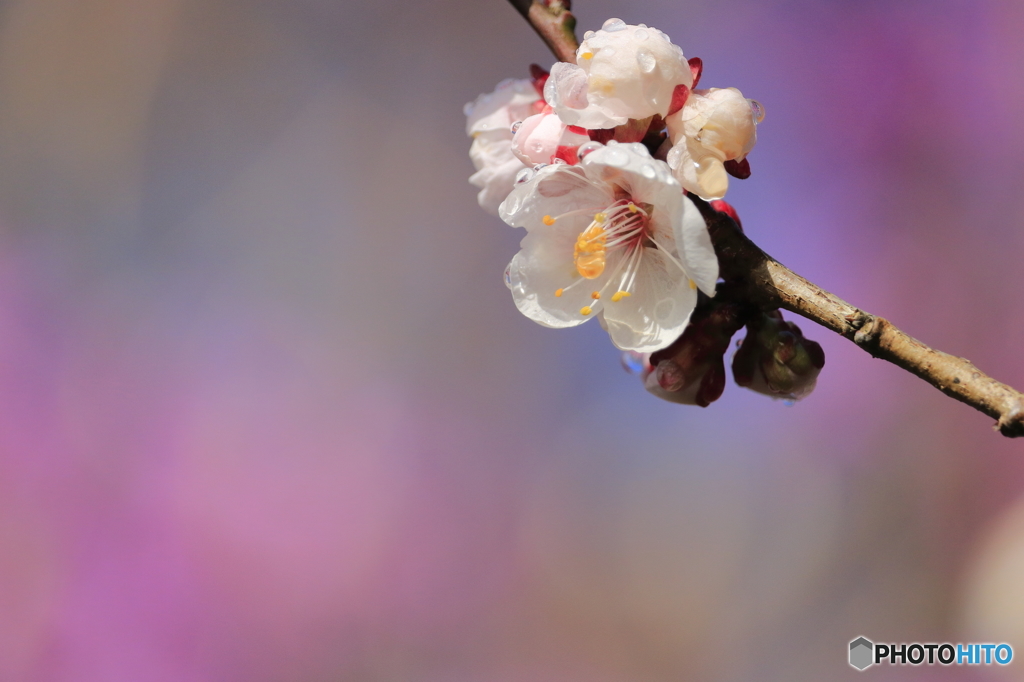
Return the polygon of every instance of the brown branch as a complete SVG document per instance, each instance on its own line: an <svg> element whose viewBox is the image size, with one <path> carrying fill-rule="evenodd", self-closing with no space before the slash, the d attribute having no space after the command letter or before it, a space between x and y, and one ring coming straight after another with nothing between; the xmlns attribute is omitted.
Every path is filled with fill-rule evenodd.
<svg viewBox="0 0 1024 682"><path fill-rule="evenodd" d="M704 214L720 264L722 277L735 285L728 293L768 310L782 308L807 318L847 338L875 357L886 360L920 377L947 395L967 404L997 420L996 428L1006 437L1024 437L1024 394L984 374L968 360L936 350L906 334L886 319L872 315L850 304L795 273L765 253L739 230L735 222L696 197L691 197ZM573 32L576 21L568 11L568 0L510 0L552 50L558 59L575 63L575 53L578 43Z"/></svg>
<svg viewBox="0 0 1024 682"><path fill-rule="evenodd" d="M925 380L947 395L967 404L997 420L996 428L1007 437L1024 437L1024 394L984 374L968 360L936 350L908 335L884 318L875 316L850 304L797 274L766 254L739 230L731 218L716 211L703 201L693 198L705 216L725 280L741 283L739 296L766 309L782 308L807 318L847 338L875 357L886 360Z"/></svg>
<svg viewBox="0 0 1024 682"><path fill-rule="evenodd" d="M534 29L554 54L558 60L575 64L578 42L574 34L576 21L570 10L570 0L508 0Z"/></svg>

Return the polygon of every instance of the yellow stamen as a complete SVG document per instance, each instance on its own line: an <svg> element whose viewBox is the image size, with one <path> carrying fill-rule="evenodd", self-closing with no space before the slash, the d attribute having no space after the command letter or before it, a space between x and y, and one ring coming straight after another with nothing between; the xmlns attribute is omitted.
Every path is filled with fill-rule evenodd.
<svg viewBox="0 0 1024 682"><path fill-rule="evenodd" d="M624 298L632 295L626 291L618 291L612 296L611 301L614 302L618 302Z"/></svg>
<svg viewBox="0 0 1024 682"><path fill-rule="evenodd" d="M627 207L629 211L634 213L638 212L639 209L637 207L633 202L629 202L627 206Z"/></svg>
<svg viewBox="0 0 1024 682"><path fill-rule="evenodd" d="M603 212L600 212L594 215L594 222L600 223L604 223L607 219L607 215Z"/></svg>
<svg viewBox="0 0 1024 682"><path fill-rule="evenodd" d="M586 279L593 279L599 277L604 270L606 259L606 234L604 229L595 221L585 230L579 236L574 247L574 263L579 274Z"/></svg>
<svg viewBox="0 0 1024 682"><path fill-rule="evenodd" d="M591 314L592 310L590 306L586 306L582 308L581 307L580 314L585 316Z"/></svg>
<svg viewBox="0 0 1024 682"><path fill-rule="evenodd" d="M549 226L554 224L556 221L556 219L549 215L545 215L544 217L543 215L542 221L544 224Z"/></svg>
<svg viewBox="0 0 1024 682"><path fill-rule="evenodd" d="M697 285L693 279L689 279L689 285L692 290L696 290L697 289Z"/></svg>
<svg viewBox="0 0 1024 682"><path fill-rule="evenodd" d="M593 53L588 51L581 54L580 56L583 60L584 59L588 60L593 58Z"/></svg>
<svg viewBox="0 0 1024 682"><path fill-rule="evenodd" d="M555 291L555 297L561 297L563 293L564 289L560 288Z"/></svg>
<svg viewBox="0 0 1024 682"><path fill-rule="evenodd" d="M592 299L597 300L601 298L601 296L600 292L596 291L594 291L591 295Z"/></svg>

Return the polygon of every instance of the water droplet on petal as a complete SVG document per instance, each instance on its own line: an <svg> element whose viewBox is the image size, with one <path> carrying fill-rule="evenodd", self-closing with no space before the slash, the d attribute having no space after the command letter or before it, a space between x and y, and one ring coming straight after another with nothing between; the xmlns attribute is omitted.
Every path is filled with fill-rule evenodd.
<svg viewBox="0 0 1024 682"><path fill-rule="evenodd" d="M596 150L604 147L604 145L596 141L590 141L581 145L577 150L577 157L582 160L587 155Z"/></svg>
<svg viewBox="0 0 1024 682"><path fill-rule="evenodd" d="M623 167L629 163L629 156L627 152L616 147L609 147L605 157L606 163L613 166Z"/></svg>
<svg viewBox="0 0 1024 682"><path fill-rule="evenodd" d="M653 72L656 67L656 59L650 52L644 49L642 49L637 52L636 57L637 61L642 72L647 73Z"/></svg>
<svg viewBox="0 0 1024 682"><path fill-rule="evenodd" d="M634 37L638 40L646 40L649 38L650 34L642 24L641 25L644 28L641 28L634 33Z"/></svg>
<svg viewBox="0 0 1024 682"><path fill-rule="evenodd" d="M788 407L792 407L796 402L796 400L792 399L785 399L782 401L784 405Z"/></svg>
<svg viewBox="0 0 1024 682"><path fill-rule="evenodd" d="M641 374L644 368L644 358L643 354L633 351L624 351L621 356L621 363L624 370L629 373L635 375Z"/></svg>
<svg viewBox="0 0 1024 682"><path fill-rule="evenodd" d="M626 28L626 24L621 19L615 18L610 18L602 25L602 30L609 32L614 32L623 30Z"/></svg>
<svg viewBox="0 0 1024 682"><path fill-rule="evenodd" d="M603 49L602 52L603 56L610 57L614 55L616 51L614 47L609 46Z"/></svg>
<svg viewBox="0 0 1024 682"><path fill-rule="evenodd" d="M596 35L594 31L587 31L584 35L584 40L589 40Z"/></svg>
<svg viewBox="0 0 1024 682"><path fill-rule="evenodd" d="M523 121L517 121L513 123L512 123L510 127L511 132L514 134L517 132L522 125Z"/></svg>
<svg viewBox="0 0 1024 682"><path fill-rule="evenodd" d="M748 100L755 123L759 123L762 122L765 116L765 111L763 105L757 101L752 99Z"/></svg>
<svg viewBox="0 0 1024 682"><path fill-rule="evenodd" d="M652 165L648 164L643 164L640 169L643 176L648 179L655 179L657 175L655 169Z"/></svg>
<svg viewBox="0 0 1024 682"><path fill-rule="evenodd" d="M534 171L538 171L544 168L550 164L544 163L540 163L535 165L534 164L533 169Z"/></svg>
<svg viewBox="0 0 1024 682"><path fill-rule="evenodd" d="M506 267L504 271L504 281L507 288L512 289L513 285L512 286L511 270L512 264L510 263Z"/></svg>
<svg viewBox="0 0 1024 682"><path fill-rule="evenodd" d="M520 207L521 199L517 194L513 193L506 200L507 205L503 205L506 212L510 215L517 213Z"/></svg>
<svg viewBox="0 0 1024 682"><path fill-rule="evenodd" d="M534 170L530 168L523 168L517 173L515 180L515 184L521 184L526 182L532 179L536 174Z"/></svg>

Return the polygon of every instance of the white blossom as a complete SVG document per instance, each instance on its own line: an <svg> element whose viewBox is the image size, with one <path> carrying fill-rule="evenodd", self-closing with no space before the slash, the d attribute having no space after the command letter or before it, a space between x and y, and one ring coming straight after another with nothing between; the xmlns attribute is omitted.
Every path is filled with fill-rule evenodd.
<svg viewBox="0 0 1024 682"><path fill-rule="evenodd" d="M684 188L708 200L723 198L727 191L729 179L725 166L726 161L742 161L756 144L756 126L764 114L759 104L745 98L737 88L693 90L682 109L666 118L671 146L667 156L667 161Z"/></svg>
<svg viewBox="0 0 1024 682"><path fill-rule="evenodd" d="M470 183L479 188L478 202L487 212L497 215L498 207L512 189L515 177L525 166L511 151L512 139L511 123L525 119L535 113L537 103L542 101L531 80L525 79L508 79L498 84L493 92L480 95L475 101L466 105L464 111L467 117L466 132L474 139L470 149L470 157L477 171L469 179Z"/></svg>
<svg viewBox="0 0 1024 682"><path fill-rule="evenodd" d="M559 63L553 66L545 88L545 99L565 123L591 129L611 128L626 123L628 119L642 119L657 115L666 116L672 104L674 92L677 86L691 87L693 80L691 69L681 49L659 30L642 25L628 25L618 19L609 19L600 31L587 33L577 52L577 64Z"/></svg>
<svg viewBox="0 0 1024 682"><path fill-rule="evenodd" d="M572 327L599 315L617 348L647 353L667 346L681 334L697 301L697 288L713 296L718 275L718 264L703 218L681 189L666 163L653 159L642 143L610 144L606 147L590 142L578 167L560 163L544 167L516 187L500 207L501 218L511 225L528 229L520 250L506 270L506 282L521 313L548 327Z"/></svg>

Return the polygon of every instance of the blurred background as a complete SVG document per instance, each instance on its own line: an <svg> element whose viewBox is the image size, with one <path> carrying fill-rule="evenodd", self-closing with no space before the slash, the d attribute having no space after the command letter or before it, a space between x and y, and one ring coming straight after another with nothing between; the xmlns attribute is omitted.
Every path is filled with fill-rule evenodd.
<svg viewBox="0 0 1024 682"><path fill-rule="evenodd" d="M848 642L861 634L877 642L1007 641L1024 657L1024 445L993 434L992 421L807 321L800 327L826 349L827 363L815 394L791 407L734 386L707 410L663 403L645 393L596 323L565 331L544 330L517 313L500 277L522 235L477 208L461 106L551 56L506 1L394 3L314 0L6 0L0 3L0 681L87 682L631 682L861 679L846 663ZM715 3L577 1L580 34L613 16L658 27L705 65L702 86L737 87L767 108L750 180L733 183L729 196L754 240L802 275L1009 383L1024 387L1024 5L1018 0L725 0ZM877 667L862 674L881 680L1024 680L1024 659L1004 669Z"/></svg>

